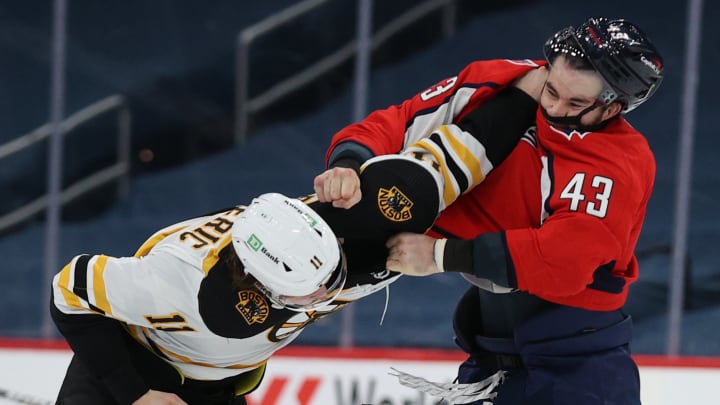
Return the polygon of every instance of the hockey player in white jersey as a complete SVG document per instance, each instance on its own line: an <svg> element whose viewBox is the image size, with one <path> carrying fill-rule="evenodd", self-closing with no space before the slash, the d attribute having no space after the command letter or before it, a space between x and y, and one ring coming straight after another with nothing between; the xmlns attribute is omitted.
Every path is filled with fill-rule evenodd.
<svg viewBox="0 0 720 405"><path fill-rule="evenodd" d="M347 303L380 289L398 277L387 272L356 274L348 278L345 254L332 230L318 214L303 202L277 194L264 194L253 200L249 207L238 206L217 214L195 218L162 229L149 238L132 257L115 258L102 255L78 255L53 279L53 318L75 353L58 398L58 404L216 404L244 404L243 395L256 387L262 379L267 360L274 352L292 342L306 325L337 310Z"/></svg>

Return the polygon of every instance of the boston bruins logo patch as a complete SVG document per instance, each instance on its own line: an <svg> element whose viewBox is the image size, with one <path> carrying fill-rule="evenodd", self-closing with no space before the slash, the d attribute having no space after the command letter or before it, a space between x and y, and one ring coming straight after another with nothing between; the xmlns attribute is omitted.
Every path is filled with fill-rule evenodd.
<svg viewBox="0 0 720 405"><path fill-rule="evenodd" d="M412 219L411 207L415 204L399 190L396 186L392 186L389 190L381 187L378 192L378 207L385 217L395 222L403 222Z"/></svg>
<svg viewBox="0 0 720 405"><path fill-rule="evenodd" d="M265 297L256 291L250 290L244 290L239 292L238 293L239 301L235 307L249 325L256 323L263 323L267 319L269 312L269 306Z"/></svg>

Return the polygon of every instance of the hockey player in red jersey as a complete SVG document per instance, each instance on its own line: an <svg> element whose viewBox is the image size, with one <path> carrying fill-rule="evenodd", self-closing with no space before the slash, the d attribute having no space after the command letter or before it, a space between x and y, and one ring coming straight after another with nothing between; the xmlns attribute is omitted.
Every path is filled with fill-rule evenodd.
<svg viewBox="0 0 720 405"><path fill-rule="evenodd" d="M647 37L633 22L592 17L580 26L563 29L548 39L544 47L545 61L482 60L468 65L459 75L442 81L399 105L371 113L364 121L348 126L335 135L327 155L328 170L316 178L315 187L320 199L345 208L359 198L353 168L370 157L403 152L434 163L443 180L456 192L444 194L446 208L426 235L405 233L390 238L387 268L410 275L426 275L444 271L460 272L475 285L460 300L453 320L458 345L470 355L458 372L458 382L465 385L446 390L400 373L401 382L446 398L450 403L497 404L640 404L638 370L630 356L631 318L620 310L626 300L629 285L638 278L638 264L634 253L654 183L655 160L646 140L623 116L651 97L663 80L662 58ZM469 179L477 165L468 157L456 158L463 146L437 138L435 133L457 134L457 124L513 81L546 64L549 68L535 122L508 158L477 187Z"/></svg>

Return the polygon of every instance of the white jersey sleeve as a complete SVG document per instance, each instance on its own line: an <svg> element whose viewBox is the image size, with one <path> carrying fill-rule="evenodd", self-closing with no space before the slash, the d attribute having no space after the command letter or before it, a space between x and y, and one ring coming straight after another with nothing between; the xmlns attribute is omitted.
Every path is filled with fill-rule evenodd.
<svg viewBox="0 0 720 405"><path fill-rule="evenodd" d="M219 251L230 243L229 229L232 225L232 218L242 211L235 209L218 216L200 217L173 225L154 234L138 251L134 257L117 258L104 255L81 255L74 257L53 279L54 305L65 314L96 313L118 320L127 324L153 328L153 318L178 313L196 313L196 307L178 308L179 303L189 306L197 306L184 297L196 296L199 285L206 273L217 262Z"/></svg>

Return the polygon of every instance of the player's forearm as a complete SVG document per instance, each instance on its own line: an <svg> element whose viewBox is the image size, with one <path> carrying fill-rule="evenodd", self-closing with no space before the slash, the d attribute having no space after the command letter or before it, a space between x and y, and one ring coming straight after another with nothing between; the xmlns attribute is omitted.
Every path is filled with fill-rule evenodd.
<svg viewBox="0 0 720 405"><path fill-rule="evenodd" d="M68 342L78 359L100 379L112 394L119 404L131 404L148 391L149 387L137 372L130 361L122 334L126 333L118 321L98 315L89 314L73 315L62 313L51 302L50 309L52 317L56 325Z"/></svg>
<svg viewBox="0 0 720 405"><path fill-rule="evenodd" d="M622 245L602 220L588 215L564 213L550 216L540 228L515 229L506 231L506 245L516 271L518 287L522 290L541 297L549 296L556 297L575 295L586 289L597 281L614 285L618 283L625 285L623 278L612 274L610 270L618 264L622 249ZM602 274L601 280L594 279Z"/></svg>

